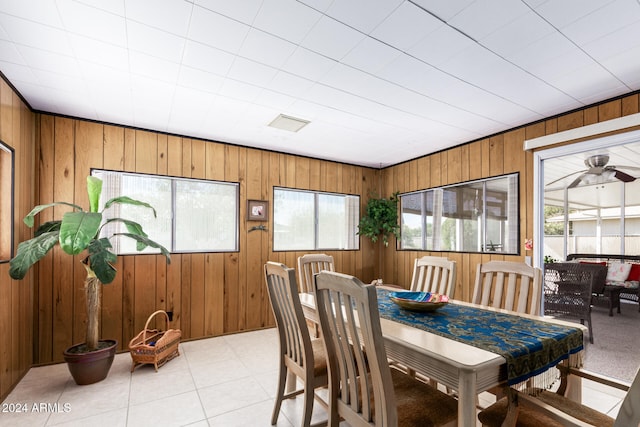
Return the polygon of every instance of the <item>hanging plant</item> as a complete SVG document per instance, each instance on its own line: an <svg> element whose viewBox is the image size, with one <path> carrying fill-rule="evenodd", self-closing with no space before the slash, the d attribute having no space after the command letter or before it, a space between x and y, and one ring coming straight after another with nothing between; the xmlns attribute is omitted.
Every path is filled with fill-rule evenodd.
<svg viewBox="0 0 640 427"><path fill-rule="evenodd" d="M380 198L372 196L367 203L365 216L360 219L358 234L368 237L375 243L381 235L384 246L388 246L389 237L393 235L398 239L400 235L400 227L398 223L398 192L394 192L390 198Z"/></svg>

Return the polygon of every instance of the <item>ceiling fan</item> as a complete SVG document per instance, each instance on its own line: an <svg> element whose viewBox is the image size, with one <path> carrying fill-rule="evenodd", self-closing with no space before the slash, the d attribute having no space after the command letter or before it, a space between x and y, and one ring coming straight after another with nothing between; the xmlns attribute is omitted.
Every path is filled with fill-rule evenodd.
<svg viewBox="0 0 640 427"><path fill-rule="evenodd" d="M576 172L566 175L547 184L549 186L570 176L580 173L581 175L576 178L567 188L575 188L582 182L589 183L593 183L593 177L602 177L606 180L613 178L615 178L625 183L634 181L636 178L620 170L620 168L631 170L640 170L640 167L626 166L617 166L607 165L609 160L609 156L605 154L599 154L588 157L584 162L588 169Z"/></svg>

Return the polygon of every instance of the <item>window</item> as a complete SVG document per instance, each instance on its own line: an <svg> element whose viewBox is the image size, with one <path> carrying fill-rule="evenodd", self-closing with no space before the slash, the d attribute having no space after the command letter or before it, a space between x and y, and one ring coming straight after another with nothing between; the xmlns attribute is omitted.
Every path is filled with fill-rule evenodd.
<svg viewBox="0 0 640 427"><path fill-rule="evenodd" d="M105 212L105 218L122 216L140 223L151 239L163 245L172 252L225 252L238 250L238 199L239 195L238 184L234 183L106 171L94 170L91 174L103 180L103 189L100 206L113 197L124 195L148 203L156 209L157 216L155 219L151 210L141 207L125 205L115 205ZM138 253L135 248L135 240L115 237L111 242L117 254ZM105 231L106 236L120 231L117 227L125 227L118 222L109 224L105 227L115 227ZM142 252L155 253L159 252L151 247Z"/></svg>
<svg viewBox="0 0 640 427"><path fill-rule="evenodd" d="M0 141L0 262L4 262L10 260L13 256L13 232L14 208L13 204L14 178L14 154L11 148Z"/></svg>
<svg viewBox="0 0 640 427"><path fill-rule="evenodd" d="M518 250L519 231L518 226L518 174L486 179L400 195L401 223L400 249L444 251L467 252L498 252L516 254Z"/></svg>
<svg viewBox="0 0 640 427"><path fill-rule="evenodd" d="M330 193L296 190L281 188L274 188L273 246L275 251L294 250L346 250L359 249L359 239L357 233L357 227L359 222L360 196Z"/></svg>

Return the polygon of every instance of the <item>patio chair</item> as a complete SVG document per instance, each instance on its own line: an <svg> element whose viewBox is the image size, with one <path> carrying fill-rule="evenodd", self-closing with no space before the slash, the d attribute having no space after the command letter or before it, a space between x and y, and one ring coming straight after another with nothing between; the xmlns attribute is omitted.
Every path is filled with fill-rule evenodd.
<svg viewBox="0 0 640 427"><path fill-rule="evenodd" d="M472 303L495 308L500 308L527 314L540 315L540 301L542 274L541 269L530 266L522 262L496 261L490 261L482 264L478 264L473 294Z"/></svg>
<svg viewBox="0 0 640 427"><path fill-rule="evenodd" d="M367 426L432 426L455 425L457 418L457 401L452 397L389 366L387 359L379 316L376 288L373 284L365 285L355 277L333 272L324 271L316 276L316 305L326 347L329 368L330 426L337 426L341 417L352 427Z"/></svg>
<svg viewBox="0 0 640 427"><path fill-rule="evenodd" d="M283 400L293 398L300 394L304 394L304 406L301 426L306 427L310 425L314 401L315 397L323 406L328 407L327 403L320 399L315 393L316 388L326 387L328 383L327 363L322 339L311 339L302 309L295 277L295 270L279 263L267 262L264 267L265 280L276 323L280 346L279 358L280 362L276 397L271 421L272 425L276 425ZM303 388L289 392L284 389L290 373L304 382ZM295 389L295 383L289 386Z"/></svg>
<svg viewBox="0 0 640 427"><path fill-rule="evenodd" d="M429 292L443 294L452 299L455 291L456 269L456 262L443 257L427 256L415 259L410 291Z"/></svg>
<svg viewBox="0 0 640 427"><path fill-rule="evenodd" d="M495 427L502 426L508 412L511 411L511 421L508 425L519 427L565 427L569 426L626 427L640 425L640 406L638 402L640 398L640 374L636 373L635 378L631 384L626 383L588 371L563 367L561 371L563 376L563 385L555 393L547 390L541 391L535 396L513 391L515 398L510 402L505 398L479 412L478 417L483 427ZM594 409L569 399L564 396L567 375L575 375L593 381L602 385L627 391L615 420L608 416Z"/></svg>
<svg viewBox="0 0 640 427"><path fill-rule="evenodd" d="M594 284L602 274L603 271L606 276L606 266L592 264L570 263L546 263L544 267L544 283L543 287L544 297L543 303L545 315L550 315L563 318L571 318L580 320L581 324L588 322L590 344L594 342L591 314L591 303Z"/></svg>

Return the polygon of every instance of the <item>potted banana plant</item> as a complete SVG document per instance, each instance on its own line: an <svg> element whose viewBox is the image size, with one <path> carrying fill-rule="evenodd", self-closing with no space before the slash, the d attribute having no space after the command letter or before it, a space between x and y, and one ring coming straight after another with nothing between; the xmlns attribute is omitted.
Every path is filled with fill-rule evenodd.
<svg viewBox="0 0 640 427"><path fill-rule="evenodd" d="M114 357L117 345L115 340L99 340L102 286L111 283L115 278L117 272L113 265L117 259L109 239L117 235L124 236L135 240L138 252L150 246L158 249L170 264L170 254L166 248L148 238L141 225L134 221L123 218L108 218L103 225L103 211L116 204L126 204L151 209L155 217L156 210L147 203L124 196L109 199L100 211L99 204L102 188L102 180L89 175L86 182L90 208L87 212L81 206L66 202L58 202L36 206L25 216L24 221L27 226L33 227L35 216L45 209L60 205L71 207L71 211L65 213L61 220L48 221L40 225L36 230L33 238L20 243L15 257L11 260L9 273L12 278L18 280L23 279L30 268L58 244L65 253L71 256L83 254L81 261L87 273L84 283L86 298L87 320L86 342L71 347L64 352L65 359L72 375L77 384L90 384L103 380L107 375ZM106 223L119 222L125 225L127 232L116 232L109 236L101 236L101 231Z"/></svg>

